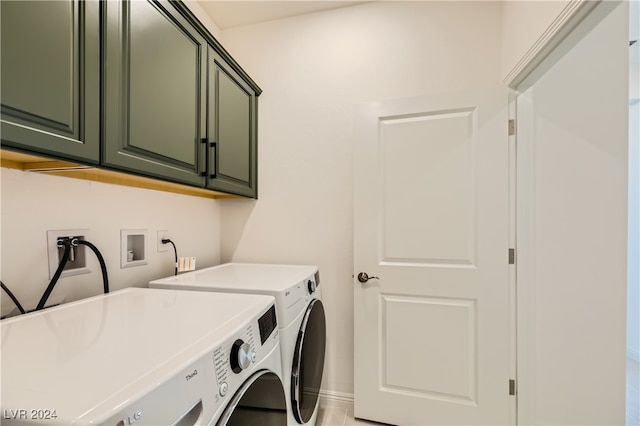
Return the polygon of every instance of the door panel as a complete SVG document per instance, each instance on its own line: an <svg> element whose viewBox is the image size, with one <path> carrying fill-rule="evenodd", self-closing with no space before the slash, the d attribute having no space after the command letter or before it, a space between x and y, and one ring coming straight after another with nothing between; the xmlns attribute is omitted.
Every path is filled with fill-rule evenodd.
<svg viewBox="0 0 640 426"><path fill-rule="evenodd" d="M393 424L507 424L511 422L515 399L508 391L512 359L509 269L509 211L508 90L499 87L491 90L429 96L370 104L361 108L356 117L354 216L355 275L363 271L374 277L364 284L354 278L355 350L355 416Z"/></svg>
<svg viewBox="0 0 640 426"><path fill-rule="evenodd" d="M70 1L58 2L27 2L9 1L2 4L3 19L2 23L3 37L2 54L3 64L2 71L4 83L2 89L3 103L18 111L22 111L51 124L61 126L69 132L73 127L75 90L74 83L82 56L79 51L79 39L74 38L74 29L78 27L79 5ZM39 31L40 28L52 25L56 26L49 31ZM23 42L16 43L16 39Z"/></svg>
<svg viewBox="0 0 640 426"><path fill-rule="evenodd" d="M129 111L130 116L129 129L129 144L124 150L137 148L150 154L156 154L169 161L181 162L190 165L196 165L196 151L193 144L200 136L198 125L200 90L200 50L202 46L191 38L189 33L171 21L169 17L145 1L131 1L130 6L130 53L129 82L130 86Z"/></svg>
<svg viewBox="0 0 640 426"><path fill-rule="evenodd" d="M471 404L476 403L477 365L476 340L476 300L470 300L381 294L380 321L386 325L382 339L382 386L389 391L406 392L426 399L447 400L453 403ZM407 324L421 324L419 333L414 334L410 346L404 341ZM407 369L406 365L423 366L417 369ZM442 323L447 324L448 331L443 328Z"/></svg>
<svg viewBox="0 0 640 426"><path fill-rule="evenodd" d="M204 146L201 142L206 133L206 41L168 1L106 1L106 20L105 123L104 164L110 167L198 186L204 186L204 177L200 174L204 169Z"/></svg>
<svg viewBox="0 0 640 426"><path fill-rule="evenodd" d="M381 168L383 184L383 252L382 261L428 265L473 265L475 261L475 223L473 136L475 113L470 109L461 111L435 111L420 116L383 118L380 122ZM446 189L441 188L446 182ZM417 196L418 191L424 195Z"/></svg>
<svg viewBox="0 0 640 426"><path fill-rule="evenodd" d="M2 111L2 144L63 158L74 159L96 164L99 160L100 126L100 42L99 3L95 1L1 1L1 13Z"/></svg>
<svg viewBox="0 0 640 426"><path fill-rule="evenodd" d="M223 58L210 47L208 63L208 135L210 142L215 142L214 147L210 149L207 188L257 198L257 99L255 91L225 62Z"/></svg>
<svg viewBox="0 0 640 426"><path fill-rule="evenodd" d="M222 160L219 164L219 174L228 178L249 184L250 174L251 136L250 120L252 101L250 93L248 93L225 73L221 72L218 76L219 108L218 124L219 130L219 152Z"/></svg>

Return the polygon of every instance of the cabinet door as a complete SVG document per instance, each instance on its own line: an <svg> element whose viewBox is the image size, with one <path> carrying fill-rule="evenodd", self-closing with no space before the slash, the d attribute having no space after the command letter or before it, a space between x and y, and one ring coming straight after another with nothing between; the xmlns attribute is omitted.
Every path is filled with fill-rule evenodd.
<svg viewBox="0 0 640 426"><path fill-rule="evenodd" d="M213 49L209 48L208 88L209 92L208 106L209 156L207 188L257 198L257 97L251 88Z"/></svg>
<svg viewBox="0 0 640 426"><path fill-rule="evenodd" d="M33 1L2 0L0 4L1 24L1 124L2 144L23 150L50 155L56 157L91 163L99 162L100 124L100 51L99 4L97 0Z"/></svg>
<svg viewBox="0 0 640 426"><path fill-rule="evenodd" d="M114 168L182 183L203 186L204 154L205 146L201 142L206 130L206 41L168 1L106 1L106 13L105 122L104 165Z"/></svg>

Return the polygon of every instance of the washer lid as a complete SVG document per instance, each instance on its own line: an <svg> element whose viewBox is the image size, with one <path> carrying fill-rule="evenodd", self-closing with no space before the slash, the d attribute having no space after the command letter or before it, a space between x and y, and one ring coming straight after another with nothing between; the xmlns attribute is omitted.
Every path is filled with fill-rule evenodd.
<svg viewBox="0 0 640 426"><path fill-rule="evenodd" d="M318 270L318 266L306 265L287 265L265 264L233 263L224 264L150 282L151 287L170 284L187 284L191 287L249 290L259 291L263 293L274 294L279 293L296 285L314 275Z"/></svg>
<svg viewBox="0 0 640 426"><path fill-rule="evenodd" d="M274 302L273 297L247 294L225 294L130 288L120 291L5 320L0 323L2 368L2 410L32 409L55 410L57 418L53 420L56 424L99 423L107 419L121 405L145 395L194 361L224 341L268 309Z"/></svg>

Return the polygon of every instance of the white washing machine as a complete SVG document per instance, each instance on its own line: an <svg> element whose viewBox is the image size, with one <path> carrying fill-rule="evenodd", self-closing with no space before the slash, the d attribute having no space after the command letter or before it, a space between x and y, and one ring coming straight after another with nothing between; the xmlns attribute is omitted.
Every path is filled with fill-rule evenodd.
<svg viewBox="0 0 640 426"><path fill-rule="evenodd" d="M228 263L213 267L153 281L148 285L153 288L177 289L213 292L245 293L271 295L275 297L282 356L282 368L286 398L288 418L287 425L315 425L318 411L318 398L323 372L326 341L326 325L324 308L322 304L318 268L313 266L258 264Z"/></svg>
<svg viewBox="0 0 640 426"><path fill-rule="evenodd" d="M268 296L233 294L198 294L191 292L132 288L1 321L0 326L2 341L2 424L102 424L123 426L142 425L283 425L286 421L285 397L282 382L280 350L274 299Z"/></svg>

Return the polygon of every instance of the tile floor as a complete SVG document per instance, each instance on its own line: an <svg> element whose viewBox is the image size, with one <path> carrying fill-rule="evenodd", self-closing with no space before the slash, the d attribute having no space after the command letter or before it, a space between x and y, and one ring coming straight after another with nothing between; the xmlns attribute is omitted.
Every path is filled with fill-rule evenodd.
<svg viewBox="0 0 640 426"><path fill-rule="evenodd" d="M364 425L377 426L386 426L380 423L371 422L354 418L353 409L353 403L321 400L318 415L317 426L360 426ZM626 426L640 426L640 364L633 360L627 358L627 383L626 402L627 406L626 421Z"/></svg>

